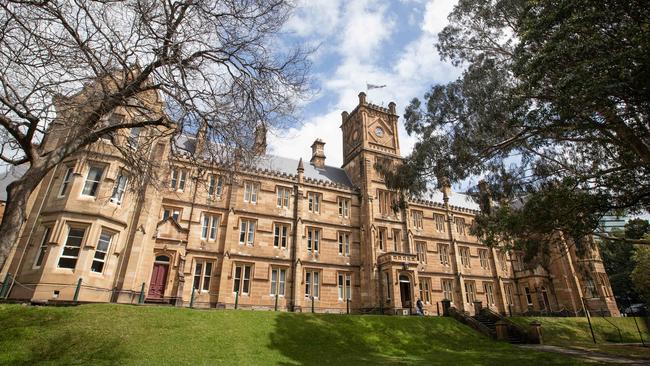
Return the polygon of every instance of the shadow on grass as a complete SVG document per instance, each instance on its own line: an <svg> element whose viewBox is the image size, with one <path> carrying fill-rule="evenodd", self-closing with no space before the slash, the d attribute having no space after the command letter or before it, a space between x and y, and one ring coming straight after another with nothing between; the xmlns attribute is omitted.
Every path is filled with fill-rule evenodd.
<svg viewBox="0 0 650 366"><path fill-rule="evenodd" d="M563 365L575 363L575 360L554 355L528 351L482 337L467 327L448 318L433 318L362 316L280 314L276 319L275 329L270 338L269 348L276 350L291 361L282 364L287 365L334 364L389 364L393 365L432 364L461 365L466 364L495 365L524 364L529 361L534 364Z"/></svg>
<svg viewBox="0 0 650 366"><path fill-rule="evenodd" d="M76 321L69 312L61 311L47 311L37 308L23 309L17 307L0 312L0 360L0 364L13 365L55 364L76 365L91 365L118 364L127 357L123 351L118 337L106 336L98 337L98 333L70 326Z"/></svg>

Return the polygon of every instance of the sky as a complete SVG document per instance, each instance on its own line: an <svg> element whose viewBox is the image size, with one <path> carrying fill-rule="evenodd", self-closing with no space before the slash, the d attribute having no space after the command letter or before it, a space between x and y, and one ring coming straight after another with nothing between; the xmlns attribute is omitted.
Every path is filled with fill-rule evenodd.
<svg viewBox="0 0 650 366"><path fill-rule="evenodd" d="M307 1L301 0L287 24L285 30L291 40L318 47L311 57L313 79L315 95L304 104L298 116L300 123L292 128L273 132L268 136L269 153L308 161L311 156L310 146L317 137L325 141L326 165L342 166L341 112L353 110L358 103L358 94L362 91L367 92L367 100L372 103L385 106L392 101L397 104L398 113L401 117L409 101L416 96L420 98L435 84L446 83L456 79L462 71L447 62L442 62L434 46L438 32L447 24L447 17L457 0L399 0L386 1L364 0L331 0ZM400 116L399 123L400 149L405 157L412 149L416 138L407 135ZM366 84L386 85L386 88L366 90Z"/></svg>

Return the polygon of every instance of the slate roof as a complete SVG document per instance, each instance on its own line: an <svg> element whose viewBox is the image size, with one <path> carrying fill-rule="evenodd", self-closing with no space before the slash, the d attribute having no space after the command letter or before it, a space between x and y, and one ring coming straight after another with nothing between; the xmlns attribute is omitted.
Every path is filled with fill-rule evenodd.
<svg viewBox="0 0 650 366"><path fill-rule="evenodd" d="M352 184L344 170L340 168L331 166L325 166L321 169L315 167L311 164L305 162L304 167L304 177L316 180L321 180L325 182L344 185L352 188ZM297 168L300 160L270 155L266 155L255 160L253 164L256 168L264 170L265 169L272 171L294 175L297 174Z"/></svg>

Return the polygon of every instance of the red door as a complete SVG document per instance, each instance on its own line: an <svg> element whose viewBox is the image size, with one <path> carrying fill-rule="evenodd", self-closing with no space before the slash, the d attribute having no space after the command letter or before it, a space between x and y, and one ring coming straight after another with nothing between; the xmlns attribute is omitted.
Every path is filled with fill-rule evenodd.
<svg viewBox="0 0 650 366"><path fill-rule="evenodd" d="M148 297L151 298L155 298L159 299L163 298L164 294L165 287L168 268L168 264L155 263L153 269L152 275L150 283Z"/></svg>

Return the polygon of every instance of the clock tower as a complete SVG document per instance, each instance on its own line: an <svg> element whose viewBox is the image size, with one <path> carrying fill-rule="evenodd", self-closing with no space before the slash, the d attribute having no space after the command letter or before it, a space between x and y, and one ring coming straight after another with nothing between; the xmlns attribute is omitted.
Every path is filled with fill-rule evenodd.
<svg viewBox="0 0 650 366"><path fill-rule="evenodd" d="M380 231L386 246L389 239L394 243L394 251L409 253L410 244L405 234L407 233L406 218L403 212L394 212L390 207L396 195L388 190L381 175L375 168L375 163L390 164L398 163L401 159L399 147L396 105L392 101L387 108L367 102L365 93L361 92L359 96L359 104L351 113L343 112L341 125L343 140L343 167L354 186L358 188L360 195L360 240L361 268L360 277L362 307L378 307L377 299L382 298L382 287L379 280L380 270L378 259L389 248L378 246Z"/></svg>

